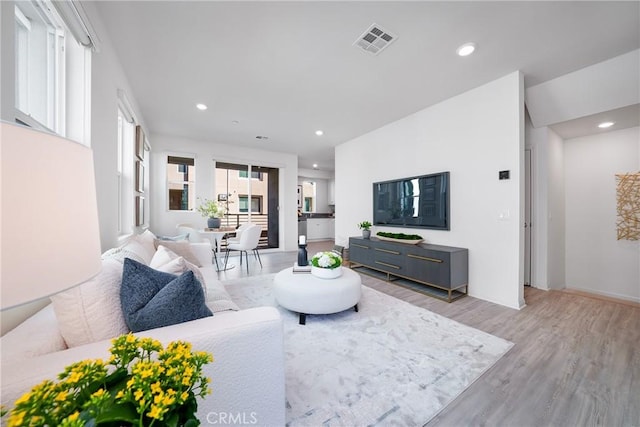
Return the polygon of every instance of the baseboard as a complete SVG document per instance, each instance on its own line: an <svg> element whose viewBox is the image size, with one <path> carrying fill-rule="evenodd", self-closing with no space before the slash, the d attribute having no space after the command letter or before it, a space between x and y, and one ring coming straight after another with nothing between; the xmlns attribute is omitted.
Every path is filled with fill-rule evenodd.
<svg viewBox="0 0 640 427"><path fill-rule="evenodd" d="M633 307L640 308L640 302L615 296L612 296L594 292L595 291L587 291L580 289L568 288L557 290L562 292L601 300L611 302L627 305Z"/></svg>

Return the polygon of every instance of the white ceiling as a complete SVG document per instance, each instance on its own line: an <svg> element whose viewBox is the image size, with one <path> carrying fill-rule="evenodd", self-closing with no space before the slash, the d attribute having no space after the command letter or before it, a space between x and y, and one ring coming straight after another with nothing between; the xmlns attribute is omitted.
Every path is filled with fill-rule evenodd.
<svg viewBox="0 0 640 427"><path fill-rule="evenodd" d="M483 2L347 2L327 1L315 2L109 1L97 3L97 9L123 66L149 132L298 154L303 169L318 163L320 169L333 170L333 147L412 113L517 70L524 72L526 87L532 86L636 49L640 48L640 1ZM351 45L373 22L399 36L387 49L375 57ZM454 49L469 40L478 44L477 52L466 58L457 57ZM210 106L203 113L194 107L199 101ZM316 129L324 130L324 136L315 136ZM268 136L262 141L255 136Z"/></svg>

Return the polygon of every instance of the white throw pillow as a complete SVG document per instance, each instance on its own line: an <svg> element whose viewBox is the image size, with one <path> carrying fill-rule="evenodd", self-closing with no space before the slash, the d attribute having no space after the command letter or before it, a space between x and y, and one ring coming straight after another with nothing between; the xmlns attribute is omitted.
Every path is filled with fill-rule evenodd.
<svg viewBox="0 0 640 427"><path fill-rule="evenodd" d="M73 347L116 337L128 331L121 308L120 299L120 291L123 267L122 263L115 259L104 259L102 263L102 270L97 276L85 282L80 285L51 297L60 332L69 347Z"/></svg>
<svg viewBox="0 0 640 427"><path fill-rule="evenodd" d="M195 278L201 283L206 299L207 293L207 287L203 276L199 268L163 245L161 243L148 266L152 268L164 272L172 274L179 275L188 270L193 271Z"/></svg>
<svg viewBox="0 0 640 427"><path fill-rule="evenodd" d="M132 238L132 240L140 244L145 252L144 255L145 260L147 260L146 265L148 265L154 255L156 251L155 243L156 237L151 231L146 230L141 234L137 235Z"/></svg>
<svg viewBox="0 0 640 427"><path fill-rule="evenodd" d="M176 253L169 249L160 242L154 255L151 261L148 265L152 268L157 269L162 266L180 257Z"/></svg>
<svg viewBox="0 0 640 427"><path fill-rule="evenodd" d="M156 248L162 245L169 249L173 252L180 256L184 257L187 261L199 267L203 267L198 259L191 249L190 242L185 240L181 241L163 241L156 239L154 244Z"/></svg>
<svg viewBox="0 0 640 427"><path fill-rule="evenodd" d="M110 249L103 253L101 257L102 260L111 259L123 263L125 258L129 258L143 264L148 265L152 257L148 255L141 243L131 240L121 247Z"/></svg>

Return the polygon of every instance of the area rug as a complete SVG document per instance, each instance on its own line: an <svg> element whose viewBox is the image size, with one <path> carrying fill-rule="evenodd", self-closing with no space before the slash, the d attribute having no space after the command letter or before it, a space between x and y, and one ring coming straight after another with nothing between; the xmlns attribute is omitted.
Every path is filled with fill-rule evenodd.
<svg viewBox="0 0 640 427"><path fill-rule="evenodd" d="M225 285L232 299L242 308L270 305L279 308L284 320L287 426L422 426L452 401L508 351L513 344L505 340L467 326L364 286L358 312L351 310L331 315L308 315L305 325L298 325L298 315L276 305L272 291L274 274L225 281Z"/></svg>

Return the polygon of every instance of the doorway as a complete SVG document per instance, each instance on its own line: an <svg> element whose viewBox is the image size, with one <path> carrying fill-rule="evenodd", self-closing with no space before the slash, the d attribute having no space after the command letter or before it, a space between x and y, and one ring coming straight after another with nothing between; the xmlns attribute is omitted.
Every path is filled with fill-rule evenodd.
<svg viewBox="0 0 640 427"><path fill-rule="evenodd" d="M531 228L532 208L532 158L530 149L525 149L525 166L525 201L524 224L524 286L531 286L532 280L532 232Z"/></svg>
<svg viewBox="0 0 640 427"><path fill-rule="evenodd" d="M247 223L259 224L262 230L258 248L279 248L279 169L256 165L216 162L214 184L216 199L225 206L227 213L223 221L224 226L236 228L241 225Z"/></svg>

